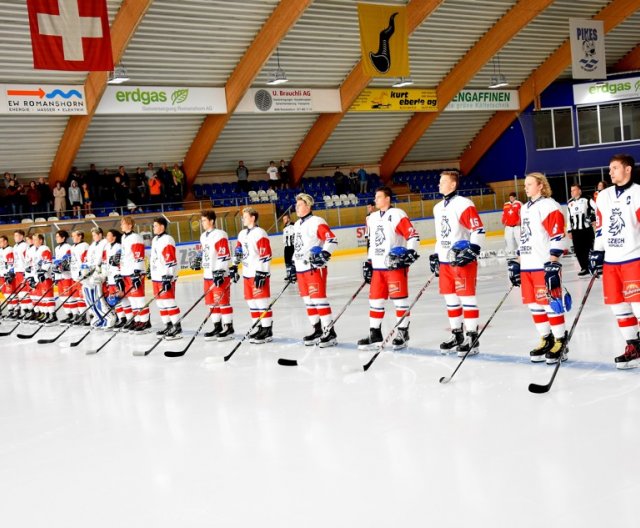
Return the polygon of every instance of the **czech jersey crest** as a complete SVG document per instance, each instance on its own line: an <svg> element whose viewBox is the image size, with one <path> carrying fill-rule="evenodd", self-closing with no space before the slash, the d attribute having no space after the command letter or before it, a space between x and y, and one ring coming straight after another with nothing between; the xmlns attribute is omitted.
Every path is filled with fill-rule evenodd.
<svg viewBox="0 0 640 528"><path fill-rule="evenodd" d="M521 233L521 244L527 244L529 241L532 235L531 227L529 218L525 218L522 220Z"/></svg>
<svg viewBox="0 0 640 528"><path fill-rule="evenodd" d="M450 226L448 218L445 216L443 216L441 222L441 236L443 239L448 237L451 233L451 226Z"/></svg>
<svg viewBox="0 0 640 528"><path fill-rule="evenodd" d="M618 208L614 208L611 214L609 224L609 234L613 236L619 235L626 225L622 216L622 211Z"/></svg>
<svg viewBox="0 0 640 528"><path fill-rule="evenodd" d="M376 229L374 241L376 246L380 246L383 245L386 239L384 232L384 228L382 225L378 225Z"/></svg>

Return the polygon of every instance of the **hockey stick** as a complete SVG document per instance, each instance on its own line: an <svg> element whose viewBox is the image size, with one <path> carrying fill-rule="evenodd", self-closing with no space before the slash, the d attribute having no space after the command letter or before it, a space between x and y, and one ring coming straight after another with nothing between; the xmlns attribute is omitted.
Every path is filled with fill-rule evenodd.
<svg viewBox="0 0 640 528"><path fill-rule="evenodd" d="M344 313L347 309L357 297L364 287L366 286L367 282L363 281L362 283L338 314L324 330L320 340L327 336L336 323ZM279 365L286 366L297 366L298 364L297 360L293 359L279 358L277 362Z"/></svg>
<svg viewBox="0 0 640 528"><path fill-rule="evenodd" d="M187 351L198 335L210 317L210 313L207 313L203 321L199 327L189 341L186 346L182 350L178 351L165 351L165 357L180 357L184 355ZM180 322L195 306L195 305L190 308L188 312L181 317ZM220 304L220 301L219 301L211 307L214 308ZM231 286L231 280L225 292L229 290ZM199 302L206 294L197 301Z"/></svg>
<svg viewBox="0 0 640 528"><path fill-rule="evenodd" d="M25 288L27 284L24 280L18 287L15 292L12 293L8 295L6 299L4 300L0 306L0 315L2 311L11 301L13 301L20 292Z"/></svg>
<svg viewBox="0 0 640 528"><path fill-rule="evenodd" d="M562 361L562 357L572 336L583 309L585 305L593 285L598 276L594 274L591 279L581 302L580 306L566 340L565 340L560 351L559 357L549 382L545 385L541 385L533 383L529 384L528 388L529 392L540 394L545 393L549 391L555 379Z"/></svg>
<svg viewBox="0 0 640 528"><path fill-rule="evenodd" d="M445 384L450 382L465 360L471 351L476 345L484 332L488 327L493 318L501 307L515 286L512 284L499 303L481 330L470 345L469 350L467 350L462 358L454 370L452 374L448 377L444 376L439 379L439 382Z"/></svg>
<svg viewBox="0 0 640 528"><path fill-rule="evenodd" d="M45 326L44 323L38 323L38 327L33 333L28 335L26 334L17 334L18 339L29 339L36 335L41 329ZM39 305L42 300L52 291L55 286L55 281L52 284L38 300L34 304L34 308Z"/></svg>
<svg viewBox="0 0 640 528"><path fill-rule="evenodd" d="M436 276L434 272L418 293L409 307L395 325L380 345L379 344L377 350L370 360L364 365L362 367L365 372L368 370L380 354L386 345L390 340L399 326L410 313L410 312L414 306L421 297Z"/></svg>
<svg viewBox="0 0 640 528"><path fill-rule="evenodd" d="M95 354L99 352L108 345L108 343L112 341L115 337L121 333L122 328L119 328L112 333L112 334L101 346L96 349L88 349L86 352L87 355ZM148 308L156 298L164 292L160 291L149 300L143 307L136 311L136 314Z"/></svg>

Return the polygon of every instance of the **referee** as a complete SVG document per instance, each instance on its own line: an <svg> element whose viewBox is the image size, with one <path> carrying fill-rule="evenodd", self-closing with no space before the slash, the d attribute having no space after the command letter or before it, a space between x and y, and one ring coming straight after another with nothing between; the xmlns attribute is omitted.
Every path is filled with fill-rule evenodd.
<svg viewBox="0 0 640 528"><path fill-rule="evenodd" d="M567 214L568 236L572 239L575 253L581 268L578 276L585 276L589 274L588 267L588 259L589 251L593 248L594 240L594 231L592 225L595 221L595 212L589 200L582 196L582 190L579 184L575 184L571 186L571 198L567 205Z"/></svg>

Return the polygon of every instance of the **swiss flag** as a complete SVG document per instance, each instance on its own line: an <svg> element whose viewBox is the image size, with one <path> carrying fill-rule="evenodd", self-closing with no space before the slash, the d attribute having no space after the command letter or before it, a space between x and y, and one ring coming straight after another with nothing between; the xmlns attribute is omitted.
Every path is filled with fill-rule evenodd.
<svg viewBox="0 0 640 528"><path fill-rule="evenodd" d="M106 0L27 0L29 20L35 69L87 71L113 71L113 61L108 14Z"/></svg>

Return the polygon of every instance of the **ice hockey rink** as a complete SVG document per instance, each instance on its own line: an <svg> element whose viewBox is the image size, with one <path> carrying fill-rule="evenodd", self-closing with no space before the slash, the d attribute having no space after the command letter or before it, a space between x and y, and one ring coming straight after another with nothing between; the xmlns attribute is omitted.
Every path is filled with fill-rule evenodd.
<svg viewBox="0 0 640 528"><path fill-rule="evenodd" d="M110 334L95 332L77 348L35 344L36 338L56 335L58 328L43 329L33 340L0 337L0 526L7 527L316 527L468 526L481 527L638 527L636 499L640 493L640 460L634 449L640 435L640 370L616 371L612 358L625 348L612 315L603 304L601 285L597 280L571 342L569 360L562 365L550 393L537 395L526 390L530 382L547 383L554 367L529 363L528 350L539 342L528 312L521 304L518 289L512 292L481 339L481 355L467 359L449 385L437 382L457 366L459 358L439 355L438 344L449 335L444 305L433 282L412 312L410 349L382 354L367 373L360 368L372 355L357 351L355 341L368 333L367 294L364 290L337 324L339 347L320 351L300 344L310 327L295 286L287 289L274 307L274 342L264 345L244 344L226 364L207 360L229 353L235 342L205 343L200 337L182 358L166 358L163 351L185 347L187 339L161 345L144 358L132 353L151 346L155 336L120 335L98 354L86 355L86 350L100 345ZM485 321L509 287L504 257L483 260L478 278L481 321ZM330 301L336 314L359 286L362 256L336 257L330 264ZM567 322L571 324L590 278L578 278L575 258L563 258L565 282L575 301ZM184 310L201 294L202 283L198 276L179 280L178 300ZM237 338L247 332L249 319L239 283L232 291ZM421 247L422 258L410 269L411 296L427 281L429 246ZM205 316L201 304L182 325L191 336ZM277 294L283 286L284 267L273 266L272 292ZM277 365L279 357L299 360L297 368ZM394 318L389 303L383 329L390 329ZM76 328L67 333L69 341L83 332ZM154 325L159 328L158 312L152 308ZM494 237L488 244L496 248L502 240ZM9 330L13 323L2 321L0 329Z"/></svg>

